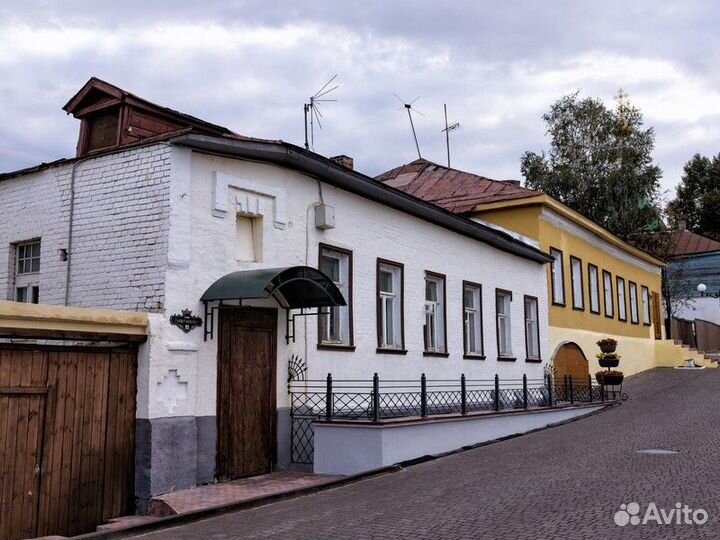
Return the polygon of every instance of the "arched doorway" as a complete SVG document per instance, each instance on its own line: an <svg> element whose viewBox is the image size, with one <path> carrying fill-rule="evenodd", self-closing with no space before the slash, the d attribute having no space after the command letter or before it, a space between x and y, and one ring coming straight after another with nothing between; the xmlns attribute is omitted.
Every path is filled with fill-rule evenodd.
<svg viewBox="0 0 720 540"><path fill-rule="evenodd" d="M562 382L565 376L569 376L574 379L586 381L589 375L589 366L588 361L580 347L576 343L569 342L561 345L557 350L553 359L554 373L556 381Z"/></svg>

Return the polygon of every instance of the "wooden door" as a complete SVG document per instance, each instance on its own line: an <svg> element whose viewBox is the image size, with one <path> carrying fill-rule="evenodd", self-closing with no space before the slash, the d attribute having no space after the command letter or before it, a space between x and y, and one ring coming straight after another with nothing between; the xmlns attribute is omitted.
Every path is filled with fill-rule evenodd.
<svg viewBox="0 0 720 540"><path fill-rule="evenodd" d="M655 339L662 339L662 320L660 300L659 294L655 292L652 292L652 322L654 329L654 335Z"/></svg>
<svg viewBox="0 0 720 540"><path fill-rule="evenodd" d="M22 351L11 360L0 355L0 539L12 540L37 536L40 472L45 414L46 392L45 380L47 365L45 356L29 351Z"/></svg>
<svg viewBox="0 0 720 540"><path fill-rule="evenodd" d="M276 398L275 370L276 356L277 314L275 310L242 308L222 310L220 321L221 326L218 357L218 389L217 418L218 426L217 475L219 479L225 480L271 472L275 451Z"/></svg>
<svg viewBox="0 0 720 540"><path fill-rule="evenodd" d="M564 376L569 376L583 381L587 381L589 373L589 367L587 359L579 346L573 343L566 343L559 348L553 360L553 365L555 369L555 376L556 384L562 384Z"/></svg>
<svg viewBox="0 0 720 540"><path fill-rule="evenodd" d="M134 452L136 365L136 350L65 347L0 345L0 540L50 535L70 536L94 531L97 525L113 517L134 513Z"/></svg>

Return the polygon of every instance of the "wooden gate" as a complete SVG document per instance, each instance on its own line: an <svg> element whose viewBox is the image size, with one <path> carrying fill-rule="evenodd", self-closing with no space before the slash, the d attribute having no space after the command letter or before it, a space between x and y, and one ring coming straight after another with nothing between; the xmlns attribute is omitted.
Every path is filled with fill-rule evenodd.
<svg viewBox="0 0 720 540"><path fill-rule="evenodd" d="M97 525L113 517L134 512L134 448L136 373L136 350L127 348L91 348L0 344L0 540L9 540L48 535L70 536L93 531Z"/></svg>
<svg viewBox="0 0 720 540"><path fill-rule="evenodd" d="M270 472L275 455L276 393L275 381L277 314L275 310L244 308L240 309L226 309L221 312L218 357L218 387L217 424L218 428L217 475L220 480L231 479Z"/></svg>
<svg viewBox="0 0 720 540"><path fill-rule="evenodd" d="M554 372L556 384L562 385L564 376L569 376L575 379L586 381L588 379L589 371L588 361L579 346L574 343L567 343L560 346L553 359Z"/></svg>

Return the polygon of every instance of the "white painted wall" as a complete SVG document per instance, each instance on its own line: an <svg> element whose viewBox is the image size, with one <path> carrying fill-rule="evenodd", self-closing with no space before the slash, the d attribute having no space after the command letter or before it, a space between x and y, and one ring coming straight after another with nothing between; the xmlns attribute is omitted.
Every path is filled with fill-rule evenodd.
<svg viewBox="0 0 720 540"><path fill-rule="evenodd" d="M277 406L287 406L287 390L284 383L289 356L296 353L307 360L310 379L322 379L330 371L336 379L361 378L370 380L375 371L384 379L418 379L424 371L429 378L459 378L462 372L469 378L520 377L525 372L532 377L541 377L542 365L525 361L523 293L539 298L541 349L543 360L549 357L545 266L501 251L422 220L327 185L321 186L325 203L335 207L336 228L324 231L315 228L313 207L319 200L318 182L299 173L276 166L201 154L175 147L171 161L173 173L166 294L166 316L187 307L201 313L200 295L217 279L230 272L245 269L309 264L317 266L319 242L353 250L353 297L355 352L316 349L317 327L316 318L299 318L296 343L285 345L285 314L279 310ZM215 415L217 337L204 343L201 329L186 335L163 319L154 331L163 345L153 349L149 377L151 384L147 416ZM405 264L405 338L408 354L403 356L376 353L376 257L386 258ZM448 358L424 357L422 332L425 270L447 274ZM486 361L463 360L462 327L462 279L482 283ZM235 261L235 209L262 215L262 262ZM497 362L495 330L495 287L512 290L513 349L517 362ZM177 369L181 379L188 382L188 397L171 411L155 397L152 385L163 378L170 369ZM251 304L275 307L274 301L258 301Z"/></svg>
<svg viewBox="0 0 720 540"><path fill-rule="evenodd" d="M512 435L519 434L583 416L602 409L603 405L587 407L572 407L520 413L469 416L460 418L428 420L414 423L388 423L383 425L326 423L318 422L314 424L314 461L313 472L321 474L354 474L375 469L428 455L438 454Z"/></svg>

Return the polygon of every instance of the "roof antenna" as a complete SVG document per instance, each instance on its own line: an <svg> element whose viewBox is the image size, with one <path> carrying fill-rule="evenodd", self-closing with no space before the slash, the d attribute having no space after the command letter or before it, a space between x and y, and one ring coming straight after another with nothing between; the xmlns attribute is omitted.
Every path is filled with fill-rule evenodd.
<svg viewBox="0 0 720 540"><path fill-rule="evenodd" d="M448 168L450 168L450 132L460 128L460 123L458 122L448 125L447 106L445 103L444 106L445 128L440 131L445 132L447 151L447 158Z"/></svg>
<svg viewBox="0 0 720 540"><path fill-rule="evenodd" d="M414 108L413 107L414 103L418 101L421 98L419 96L409 103L404 102L398 95L394 93L394 95L402 105L396 110L402 110L404 107L407 112L415 143L419 159L422 158L418 140L416 133L412 116L412 112L416 113L422 116L425 116L421 112Z"/></svg>
<svg viewBox="0 0 720 540"><path fill-rule="evenodd" d="M330 86L337 77L336 74L328 80L314 95L309 98L309 102L304 104L305 149L310 150L311 148L314 152L314 124L316 121L320 129L322 129L321 119L323 116L319 108L318 103L329 102L337 102L337 99L330 99L325 97L339 87L339 83L331 87ZM308 137L308 117L310 126L309 133L309 140Z"/></svg>

